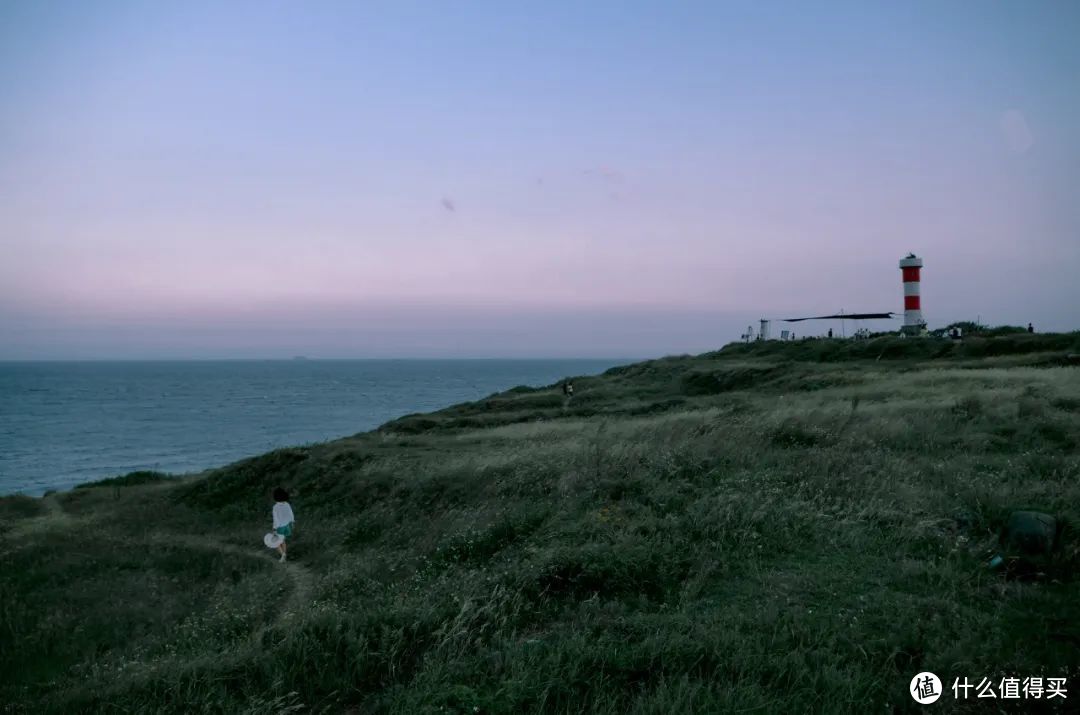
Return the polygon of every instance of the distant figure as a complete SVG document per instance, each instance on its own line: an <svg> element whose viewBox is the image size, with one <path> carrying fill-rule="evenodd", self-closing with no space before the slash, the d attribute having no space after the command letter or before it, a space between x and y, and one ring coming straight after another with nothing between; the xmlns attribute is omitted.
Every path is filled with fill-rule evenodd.
<svg viewBox="0 0 1080 715"><path fill-rule="evenodd" d="M273 531L283 538L277 548L281 555L280 561L285 563L287 551L286 541L292 534L294 523L294 516L292 508L288 502L289 494L285 489L278 487L273 492L275 504L272 510Z"/></svg>
<svg viewBox="0 0 1080 715"><path fill-rule="evenodd" d="M1035 332L1032 323L1029 322L1027 328L1027 332L1030 334Z"/></svg>
<svg viewBox="0 0 1080 715"><path fill-rule="evenodd" d="M574 393L573 383L568 381L566 384L566 394L568 398L572 398Z"/></svg>
<svg viewBox="0 0 1080 715"><path fill-rule="evenodd" d="M828 333L828 338L830 338L830 340L833 336L833 329L831 328L829 328Z"/></svg>

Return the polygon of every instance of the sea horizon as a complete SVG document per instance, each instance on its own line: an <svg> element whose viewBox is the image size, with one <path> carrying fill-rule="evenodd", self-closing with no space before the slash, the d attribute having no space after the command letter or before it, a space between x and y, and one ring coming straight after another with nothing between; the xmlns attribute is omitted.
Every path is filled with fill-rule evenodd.
<svg viewBox="0 0 1080 715"><path fill-rule="evenodd" d="M548 356L530 357L514 356L508 357L490 356L440 357L415 356L411 357L324 357L300 355L289 357L163 357L135 358L91 357L59 358L24 358L0 359L0 365L47 363L169 363L204 362L290 362L294 361L329 362L420 362L461 361L468 362L491 361L524 362L549 361L609 361L634 362L658 359L667 355L658 354L651 356L623 357L599 356ZM685 353L669 353L672 355Z"/></svg>
<svg viewBox="0 0 1080 715"><path fill-rule="evenodd" d="M634 360L610 358L204 358L196 359L101 359L0 361L0 495L19 493L37 495L144 469L179 475L200 472L278 449L327 442L372 430L397 417L440 409L520 386L541 387L563 378L594 374Z"/></svg>

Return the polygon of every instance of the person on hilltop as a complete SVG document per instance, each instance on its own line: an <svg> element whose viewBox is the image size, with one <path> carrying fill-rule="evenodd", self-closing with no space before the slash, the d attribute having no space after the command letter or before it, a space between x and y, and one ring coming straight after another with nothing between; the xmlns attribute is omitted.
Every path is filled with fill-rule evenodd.
<svg viewBox="0 0 1080 715"><path fill-rule="evenodd" d="M278 487L272 492L275 503L272 510L273 531L281 537L281 541L277 548L281 555L280 561L285 563L287 554L287 539L291 536L294 525L294 514L289 501L289 494L284 488Z"/></svg>
<svg viewBox="0 0 1080 715"><path fill-rule="evenodd" d="M1031 322L1029 322L1027 327L1027 331L1029 334L1034 333L1034 328Z"/></svg>
<svg viewBox="0 0 1080 715"><path fill-rule="evenodd" d="M564 396L562 409L566 410L570 402L573 395L573 384L568 380L564 380L562 383L562 391Z"/></svg>

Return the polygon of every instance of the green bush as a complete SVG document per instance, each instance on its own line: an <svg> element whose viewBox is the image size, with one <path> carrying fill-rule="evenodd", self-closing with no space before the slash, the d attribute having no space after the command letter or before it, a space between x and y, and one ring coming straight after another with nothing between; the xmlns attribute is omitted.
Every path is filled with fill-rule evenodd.
<svg viewBox="0 0 1080 715"><path fill-rule="evenodd" d="M41 499L19 494L5 496L0 496L0 524L17 520L39 516L46 511Z"/></svg>
<svg viewBox="0 0 1080 715"><path fill-rule="evenodd" d="M254 508L263 511L270 509L270 497L274 488L281 486L293 492L297 483L301 481L302 470L310 456L310 450L301 448L288 448L278 450L216 470L201 480L185 484L178 488L175 497L181 503L217 512L229 512L237 516Z"/></svg>
<svg viewBox="0 0 1080 715"><path fill-rule="evenodd" d="M159 482L173 478L169 474L153 471L136 471L120 476L103 479L78 485L74 488L81 489L110 486L113 487L125 487L145 484Z"/></svg>
<svg viewBox="0 0 1080 715"><path fill-rule="evenodd" d="M682 392L689 396L718 394L729 391L752 388L766 383L784 369L780 367L766 365L758 367L737 367L718 370L690 370L683 375L681 380Z"/></svg>
<svg viewBox="0 0 1080 715"><path fill-rule="evenodd" d="M1014 326L1005 325L992 328L987 328L979 331L980 337L985 337L989 338L1010 335L1023 334L1027 334L1027 329L1022 326Z"/></svg>

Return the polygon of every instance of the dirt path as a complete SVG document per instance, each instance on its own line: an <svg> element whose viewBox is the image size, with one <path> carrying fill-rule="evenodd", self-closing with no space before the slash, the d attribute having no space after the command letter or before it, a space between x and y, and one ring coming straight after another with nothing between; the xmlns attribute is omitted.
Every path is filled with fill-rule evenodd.
<svg viewBox="0 0 1080 715"><path fill-rule="evenodd" d="M262 552L216 541L208 538L189 535L157 535L155 540L172 544L180 544L191 548L214 551L247 558L254 558L284 571L293 585L290 594L275 620L257 629L252 635L253 639L259 639L266 630L291 618L304 610L311 604L314 579L313 575L308 568L301 564L290 562L278 563L276 552L269 556Z"/></svg>
<svg viewBox="0 0 1080 715"><path fill-rule="evenodd" d="M191 548L210 551L259 560L271 567L283 571L291 582L291 589L288 597L275 620L262 626L252 634L253 639L258 639L269 628L293 617L304 610L311 604L314 580L313 574L304 565L293 562L278 563L276 552L268 555L266 549L249 549L203 537L191 535L158 533L151 537L151 541L161 544L182 545ZM82 517L74 517L67 512L54 494L41 498L46 512L38 516L26 519L5 535L7 539L30 536L34 532L82 527L92 519ZM15 550L29 545L23 544Z"/></svg>
<svg viewBox="0 0 1080 715"><path fill-rule="evenodd" d="M42 498L42 503L46 510L46 517L51 518L55 521L65 522L70 521L70 517L64 509L55 495L49 495Z"/></svg>
<svg viewBox="0 0 1080 715"><path fill-rule="evenodd" d="M65 511L55 495L49 495L41 498L41 503L45 511L39 515L22 519L15 523L12 527L4 536L5 541L11 541L38 532L48 531L54 529L63 529L71 527L81 521ZM21 544L15 551L25 547L30 544Z"/></svg>

